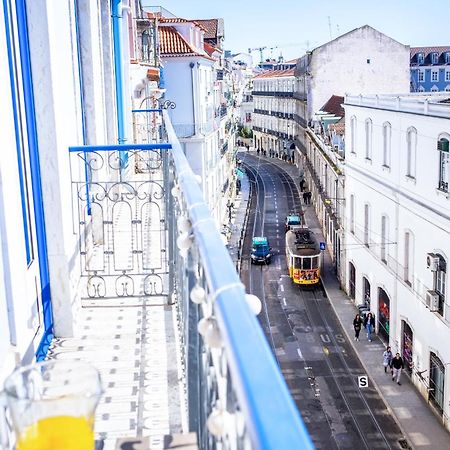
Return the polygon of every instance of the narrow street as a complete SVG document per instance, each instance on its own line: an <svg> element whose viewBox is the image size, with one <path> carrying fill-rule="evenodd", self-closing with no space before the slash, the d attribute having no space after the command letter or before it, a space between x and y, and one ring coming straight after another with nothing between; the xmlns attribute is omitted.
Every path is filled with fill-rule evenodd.
<svg viewBox="0 0 450 450"><path fill-rule="evenodd" d="M366 374L357 356L348 342L336 316L322 288L306 289L293 285L287 274L284 253L284 218L288 212L301 212L298 190L293 179L277 165L268 159L246 154L242 159L252 186L252 205L243 252L241 276L249 292L256 295L262 300L263 306L260 321L298 407L306 423L317 448L366 448L393 449L406 447L403 435L372 384L363 390L358 387L358 376ZM274 254L270 265L251 265L250 256L251 236L267 235Z"/></svg>

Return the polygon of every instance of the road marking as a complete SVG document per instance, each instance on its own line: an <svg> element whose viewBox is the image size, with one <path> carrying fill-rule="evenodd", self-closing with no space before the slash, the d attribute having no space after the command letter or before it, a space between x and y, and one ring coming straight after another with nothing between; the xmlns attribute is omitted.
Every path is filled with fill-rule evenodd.
<svg viewBox="0 0 450 450"><path fill-rule="evenodd" d="M286 299L284 298L282 298L283 305L286 306L287 306Z"/></svg>
<svg viewBox="0 0 450 450"><path fill-rule="evenodd" d="M284 286L282 285L281 284L280 289L283 293L284 291Z"/></svg>
<svg viewBox="0 0 450 450"><path fill-rule="evenodd" d="M328 357L329 353L330 353L328 348L324 346L323 349L323 351Z"/></svg>
<svg viewBox="0 0 450 450"><path fill-rule="evenodd" d="M301 351L300 348L297 348L297 352L299 356L299 358L303 360L304 359Z"/></svg>
<svg viewBox="0 0 450 450"><path fill-rule="evenodd" d="M369 383L368 382L368 376L366 375L362 376L358 376L358 384L359 388L363 388L368 387Z"/></svg>

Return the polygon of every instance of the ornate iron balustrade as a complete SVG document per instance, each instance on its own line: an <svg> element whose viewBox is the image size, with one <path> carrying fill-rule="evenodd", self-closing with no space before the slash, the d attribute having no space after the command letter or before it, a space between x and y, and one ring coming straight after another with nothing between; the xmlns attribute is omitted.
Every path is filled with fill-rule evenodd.
<svg viewBox="0 0 450 450"><path fill-rule="evenodd" d="M201 448L212 448L217 444L211 443L211 435L222 443L223 448L289 449L296 448L309 449L313 447L306 429L295 406L258 322L248 303L246 294L204 199L196 178L191 170L170 122L167 113L163 111L168 140L172 146L169 159L173 200L173 214L178 217L172 236L177 242L182 258L175 258L176 287L175 298L180 311L188 311L190 319L199 320L198 329L203 337L200 341L193 324L188 325L188 317L179 317L183 324L185 349L188 371L188 391L191 395L190 410L191 427L197 426ZM196 416L192 415L197 407L201 407ZM187 307L188 297L193 301ZM203 426L207 416L207 429ZM195 403L195 392L199 399Z"/></svg>
<svg viewBox="0 0 450 450"><path fill-rule="evenodd" d="M187 392L187 409L190 431L196 431L200 449L213 449L219 446L224 449L248 448L282 450L295 448L314 449L311 440L254 313L232 261L203 196L198 180L192 171L166 111L162 111L164 124L157 126L165 143L107 146L71 147L72 174L79 179L73 181L80 227L80 247L82 266L91 282L88 287L97 299L107 295L105 284L98 283L99 272L92 272L88 256L94 257L99 245L104 245L107 251L101 251L102 271L109 270L114 257L123 266L112 270L117 282L109 283L119 296L126 298L134 296L128 277L142 277L133 285L143 289L139 294L148 298L158 294L176 309L179 325L180 353L184 361L184 373L182 379ZM117 256L117 245L110 245L118 231L124 235L129 250ZM161 110L136 111L152 115L149 124L160 123ZM131 273L130 263L138 272ZM148 136L155 136L152 128Z"/></svg>

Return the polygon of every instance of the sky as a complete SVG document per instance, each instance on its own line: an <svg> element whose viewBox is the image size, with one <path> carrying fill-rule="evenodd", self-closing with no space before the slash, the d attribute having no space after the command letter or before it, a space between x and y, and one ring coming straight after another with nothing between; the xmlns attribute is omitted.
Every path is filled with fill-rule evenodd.
<svg viewBox="0 0 450 450"><path fill-rule="evenodd" d="M249 48L269 47L264 51L263 58L278 57L281 52L285 60L301 57L305 52L360 26L369 25L405 45L420 46L450 45L450 28L447 21L450 16L450 0L295 0L159 0L142 0L143 5L162 6L176 16L189 19L223 18L225 27L225 48L233 53L248 52ZM259 51L252 52L255 63L259 61Z"/></svg>

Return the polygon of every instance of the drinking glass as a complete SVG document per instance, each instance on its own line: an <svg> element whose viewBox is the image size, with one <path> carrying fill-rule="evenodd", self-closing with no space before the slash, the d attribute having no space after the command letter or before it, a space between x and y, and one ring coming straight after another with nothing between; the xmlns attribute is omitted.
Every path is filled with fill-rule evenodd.
<svg viewBox="0 0 450 450"><path fill-rule="evenodd" d="M0 412L3 431L5 435L5 420L7 412L15 432L17 450L94 450L94 433L93 429L95 409L102 394L101 380L98 370L89 364L78 360L70 361L49 360L16 369L4 382L4 391L0 394L3 407ZM5 448L7 443L3 437L2 444Z"/></svg>

